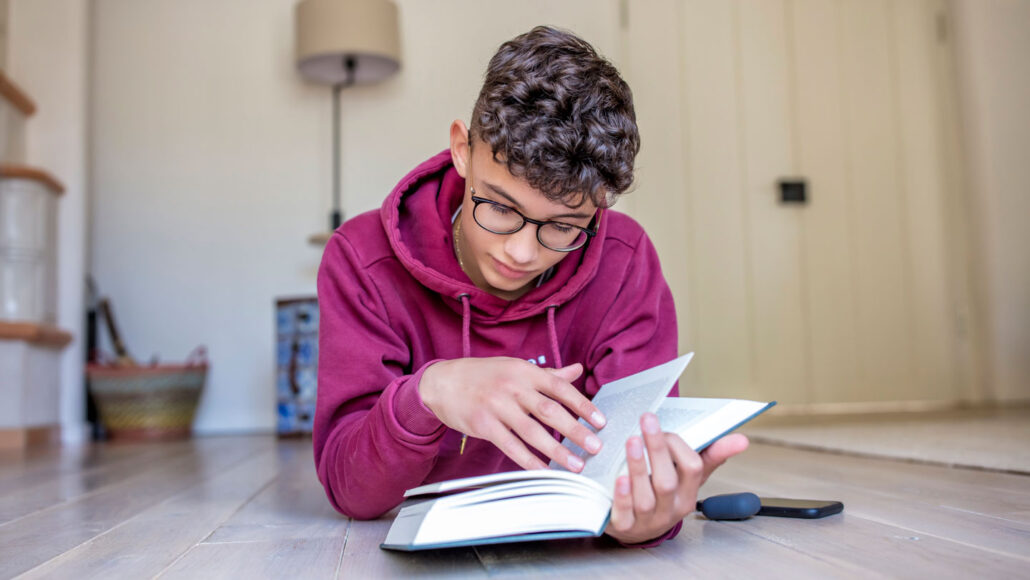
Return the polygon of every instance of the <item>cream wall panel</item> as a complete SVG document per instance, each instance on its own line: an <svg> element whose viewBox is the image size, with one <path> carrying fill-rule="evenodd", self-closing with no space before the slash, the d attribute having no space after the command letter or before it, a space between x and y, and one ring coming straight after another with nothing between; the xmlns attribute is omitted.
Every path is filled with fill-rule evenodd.
<svg viewBox="0 0 1030 580"><path fill-rule="evenodd" d="M1030 72L1026 55L1030 54L1030 2L1014 0L951 0L947 3L954 15L950 32L953 36L960 99L957 106L963 118L960 158L968 169L968 201L957 213L959 217L968 216L973 250L969 259L973 269L977 310L973 323L977 345L983 345L985 365L978 378L985 396L1005 400L1030 400L1030 228L1026 227L1030 209L1030 165L1026 158L1030 147L1030 116L1026 109L1030 99Z"/></svg>
<svg viewBox="0 0 1030 580"><path fill-rule="evenodd" d="M695 260L691 245L689 197L686 177L691 174L691 159L685 152L681 90L685 86L682 72L684 52L680 31L682 8L680 0L655 0L647 3L626 2L628 25L624 29L623 49L624 75L634 92L634 101L642 142L636 165L636 178L633 190L619 201L616 209L629 213L641 222L659 250L663 271L675 297L679 331L680 352L696 350L691 306L690 265ZM697 358L680 378L681 393L694 393L699 387Z"/></svg>
<svg viewBox="0 0 1030 580"><path fill-rule="evenodd" d="M753 315L748 290L749 233L747 229L741 167L742 157L738 94L737 90L734 4L720 0L691 0L684 3L682 26L684 69L683 97L686 102L685 128L686 151L691 169L687 177L692 219L687 224L690 238L693 298L691 315L696 333L697 394L713 396L747 393L753 381Z"/></svg>
<svg viewBox="0 0 1030 580"><path fill-rule="evenodd" d="M987 377L989 344L985 312L979 308L976 289L983 278L983 259L974 261L974 256L982 256L974 232L976 209L972 202L976 196L968 181L970 160L961 130L963 113L960 109L957 70L959 47L956 31L958 18L949 0L931 0L931 6L938 16L945 41L936 43L934 66L940 106L937 121L941 127L942 169L944 175L945 219L947 257L945 263L948 274L948 300L955 317L955 340L950 355L954 360L957 382L965 399L980 401L992 398Z"/></svg>
<svg viewBox="0 0 1030 580"><path fill-rule="evenodd" d="M900 144L899 158L903 164L901 188L908 202L908 245L910 249L912 318L913 322L914 375L912 398L927 400L956 400L966 395L956 361L958 352L957 312L950 288L961 282L962 277L952 277L947 266L946 206L949 188L946 161L946 125L942 123L942 93L938 79L938 45L944 43L938 24L944 16L935 0L891 2L894 38Z"/></svg>
<svg viewBox="0 0 1030 580"><path fill-rule="evenodd" d="M751 384L746 396L760 399L765 393L774 392L781 402L803 402L809 399L806 371L808 354L801 251L805 205L780 203L778 180L794 174L791 92L792 71L788 51L789 42L785 1L768 0L759 2L737 2L736 38L738 45L737 82L740 93L743 185L746 223L750 245L750 274L748 281L754 319L753 355L755 376L761 379Z"/></svg>
<svg viewBox="0 0 1030 580"><path fill-rule="evenodd" d="M844 118L845 99L842 67L842 16L837 2L822 0L792 0L790 9L796 90L798 172L807 178L811 189L811 201L805 211L803 258L805 264L806 310L809 323L810 349L809 375L812 387L812 401L838 400L835 391L852 392L858 372L858 340L856 298L856 254L853 220L853 193L848 183L845 140L848 133Z"/></svg>
<svg viewBox="0 0 1030 580"><path fill-rule="evenodd" d="M909 248L905 227L909 209L900 186L898 119L894 91L889 14L884 0L844 0L842 4L843 32L843 65L846 100L845 117L848 128L848 181L852 193L857 275L856 280L860 360L858 389L846 395L849 400L888 400L897 397L899 385L911 385L915 377L912 371L913 345L910 265L908 260Z"/></svg>

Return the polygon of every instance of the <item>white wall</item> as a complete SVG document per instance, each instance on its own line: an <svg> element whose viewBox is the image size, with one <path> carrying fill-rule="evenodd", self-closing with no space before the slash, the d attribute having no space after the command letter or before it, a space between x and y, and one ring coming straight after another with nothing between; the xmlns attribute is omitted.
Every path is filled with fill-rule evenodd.
<svg viewBox="0 0 1030 580"><path fill-rule="evenodd" d="M1030 219L1030 116L1027 107L1030 102L1030 2L1023 0L952 0L961 113L964 119L964 153L967 158L967 188L973 238L974 265L978 273L979 313L986 326L986 381L995 398L1004 399L1030 399L1030 228L1027 224Z"/></svg>
<svg viewBox="0 0 1030 580"><path fill-rule="evenodd" d="M61 355L61 384L60 413L63 439L76 442L84 436L83 337L83 282L85 274L88 194L87 187L87 110L88 0L10 0L6 63L11 77L31 96L37 106L37 113L28 120L26 127L26 155L28 164L42 168L54 175L67 189L59 201L58 224L58 283L57 326L73 334L74 339Z"/></svg>
<svg viewBox="0 0 1030 580"><path fill-rule="evenodd" d="M313 294L320 250L305 244L306 237L327 226L331 179L331 112L329 87L305 85L293 70L293 0L95 0L91 94L93 219L91 269L102 292L112 298L124 339L135 356L144 359L158 352L164 360L182 359L196 344L208 345L213 367L195 427L201 432L269 430L275 425L273 314L274 297ZM501 42L540 23L571 27L613 58L618 47L618 17L616 1L508 2L401 0L400 7L404 61L399 75L383 84L347 90L343 96L342 190L347 215L378 207L392 186L415 164L446 147L450 120L468 117L488 59Z"/></svg>

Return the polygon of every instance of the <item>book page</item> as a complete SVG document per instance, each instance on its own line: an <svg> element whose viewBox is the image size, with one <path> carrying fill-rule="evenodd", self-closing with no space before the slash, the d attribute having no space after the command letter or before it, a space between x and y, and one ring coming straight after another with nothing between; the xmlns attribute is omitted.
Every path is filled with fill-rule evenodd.
<svg viewBox="0 0 1030 580"><path fill-rule="evenodd" d="M404 495L405 499L420 496L430 496L505 484L524 481L538 481L542 479L561 479L574 482L578 482L579 475L566 471L557 471L546 469L538 470L523 470L495 473L444 481L428 484L407 490ZM608 490L601 489L602 494Z"/></svg>
<svg viewBox="0 0 1030 580"><path fill-rule="evenodd" d="M603 385L592 401L606 417L608 423L599 432L581 418L580 422L600 437L603 443L601 451L593 456L568 439L561 443L586 463L580 474L598 482L606 489L611 490L625 457L624 443L630 436L640 433L639 418L644 412L656 412L693 356L692 352L674 360L619 380ZM566 469L553 460L549 466L553 469Z"/></svg>
<svg viewBox="0 0 1030 580"><path fill-rule="evenodd" d="M688 430L707 415L716 411L732 401L732 399L700 398L668 398L661 406L657 412L663 431L679 433Z"/></svg>
<svg viewBox="0 0 1030 580"><path fill-rule="evenodd" d="M718 438L775 404L748 400L708 398L685 398L671 399L664 401L657 414L664 431L676 433L695 451L702 450Z"/></svg>
<svg viewBox="0 0 1030 580"><path fill-rule="evenodd" d="M719 438L773 406L775 402L770 403L745 400L710 398L665 398L656 413L663 431L677 434L693 449L699 452ZM618 471L618 476L629 472L624 460ZM650 462L645 448L645 462L650 473Z"/></svg>

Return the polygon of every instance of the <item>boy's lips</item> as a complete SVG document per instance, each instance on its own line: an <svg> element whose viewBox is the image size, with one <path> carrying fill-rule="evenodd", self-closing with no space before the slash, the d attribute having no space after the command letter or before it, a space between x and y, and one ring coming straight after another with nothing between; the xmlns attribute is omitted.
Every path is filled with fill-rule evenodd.
<svg viewBox="0 0 1030 580"><path fill-rule="evenodd" d="M530 273L530 272L509 267L495 258L491 257L494 265L494 269L503 277L514 280L519 280L527 277Z"/></svg>

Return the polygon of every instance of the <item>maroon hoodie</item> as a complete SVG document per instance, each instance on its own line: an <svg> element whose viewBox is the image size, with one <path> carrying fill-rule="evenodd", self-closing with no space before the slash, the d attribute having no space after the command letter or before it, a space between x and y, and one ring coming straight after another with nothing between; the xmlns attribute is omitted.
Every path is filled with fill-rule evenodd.
<svg viewBox="0 0 1030 580"><path fill-rule="evenodd" d="M329 239L319 271L320 336L317 407L314 426L314 454L319 477L332 504L345 515L361 519L376 518L399 504L406 489L432 482L521 468L488 441L470 438L462 455L458 451L462 434L447 427L422 403L417 386L425 369L436 361L466 357L508 356L528 360L546 368L581 362L586 370L573 384L590 397L603 384L670 360L677 355L676 319L671 293L663 277L656 251L641 227L629 217L613 211L603 211L598 233L585 247L568 254L539 285L514 301L498 298L474 286L461 269L453 253L452 218L463 198L466 183L454 168L447 150L421 164L397 185L380 210L364 213L344 223Z"/></svg>

